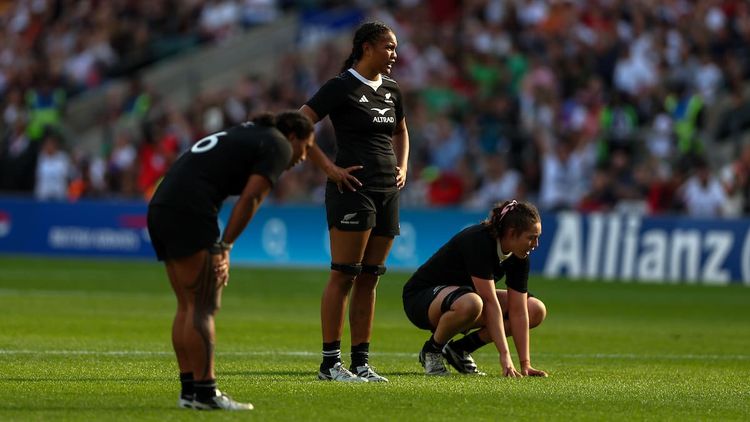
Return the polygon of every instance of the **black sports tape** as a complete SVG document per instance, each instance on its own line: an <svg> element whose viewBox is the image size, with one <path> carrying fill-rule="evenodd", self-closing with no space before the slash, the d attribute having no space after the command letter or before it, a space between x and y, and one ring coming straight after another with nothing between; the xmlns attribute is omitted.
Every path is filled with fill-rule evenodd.
<svg viewBox="0 0 750 422"><path fill-rule="evenodd" d="M363 265L362 268L362 273L364 273L376 275L380 276L386 273L387 267L383 265Z"/></svg>
<svg viewBox="0 0 750 422"><path fill-rule="evenodd" d="M455 290L449 293L443 300L441 307L441 312L444 313L448 311L456 300L462 296L469 293L473 293L472 289L466 286L460 286Z"/></svg>
<svg viewBox="0 0 750 422"><path fill-rule="evenodd" d="M331 263L331 269L352 275L359 275L362 271L362 265L358 263L356 264L347 264Z"/></svg>

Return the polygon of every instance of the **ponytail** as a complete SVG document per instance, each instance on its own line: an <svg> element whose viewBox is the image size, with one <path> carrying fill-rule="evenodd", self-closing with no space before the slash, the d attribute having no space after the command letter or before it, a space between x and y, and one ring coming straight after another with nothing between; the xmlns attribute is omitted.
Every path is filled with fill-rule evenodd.
<svg viewBox="0 0 750 422"><path fill-rule="evenodd" d="M352 68L355 62L355 55L354 48L352 52L349 56L345 61L341 69L342 73L346 71L350 68Z"/></svg>
<svg viewBox="0 0 750 422"><path fill-rule="evenodd" d="M253 117L251 120L255 125L265 127L276 127L276 116L269 112L264 112Z"/></svg>
<svg viewBox="0 0 750 422"><path fill-rule="evenodd" d="M250 121L257 126L264 127L273 127L277 129L284 135L288 137L290 134L294 134L299 139L307 138L314 130L314 126L312 122L307 116L296 110L283 111L275 115L269 112L265 112L254 116Z"/></svg>
<svg viewBox="0 0 750 422"><path fill-rule="evenodd" d="M290 134L294 134L299 139L306 139L314 130L314 126L311 120L301 112L294 110L279 112L275 117L275 127L283 134L288 137Z"/></svg>
<svg viewBox="0 0 750 422"><path fill-rule="evenodd" d="M483 224L488 227L495 238L499 239L511 229L515 230L518 232L527 230L537 223L541 221L537 208L532 204L524 201L520 202L512 200L497 205L491 210L487 219L483 221Z"/></svg>

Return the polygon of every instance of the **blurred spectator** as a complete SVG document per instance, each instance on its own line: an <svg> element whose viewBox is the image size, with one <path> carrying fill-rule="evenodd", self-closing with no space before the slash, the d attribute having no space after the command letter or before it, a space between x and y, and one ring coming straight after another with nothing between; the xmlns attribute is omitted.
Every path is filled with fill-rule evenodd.
<svg viewBox="0 0 750 422"><path fill-rule="evenodd" d="M651 62L648 57L642 54L633 55L634 46L630 48L626 47L620 50L620 56L615 66L614 83L616 90L634 97L638 97L656 86L658 82L657 67Z"/></svg>
<svg viewBox="0 0 750 422"><path fill-rule="evenodd" d="M665 102L665 107L674 123L674 128L677 138L677 145L679 153L685 155L698 154L703 152L703 142L700 138L700 131L703 127L705 114L704 102L699 95L690 92L688 86L683 83L676 83L673 92L666 97Z"/></svg>
<svg viewBox="0 0 750 422"><path fill-rule="evenodd" d="M613 210L617 202L617 197L615 196L611 173L607 166L601 165L595 168L592 175L590 188L581 199L577 207L578 210L585 213L592 212L607 212Z"/></svg>
<svg viewBox="0 0 750 422"><path fill-rule="evenodd" d="M205 37L212 40L221 40L231 35L235 25L240 19L241 14L237 2L230 0L206 0L200 15L200 27Z"/></svg>
<svg viewBox="0 0 750 422"><path fill-rule="evenodd" d="M727 197L725 193L724 188L717 177L713 175L706 160L702 157L697 159L694 165L694 174L681 186L679 191L680 197L683 202L688 215L695 217L718 217L723 215L723 209L727 201Z"/></svg>
<svg viewBox="0 0 750 422"><path fill-rule="evenodd" d="M747 94L747 90L743 87L738 87L738 89L728 93L728 100L726 105L718 116L715 138L720 141L727 141L731 143L736 143L742 133L750 130L750 99Z"/></svg>
<svg viewBox="0 0 750 422"><path fill-rule="evenodd" d="M616 149L632 149L635 141L634 136L638 126L638 119L637 112L634 106L625 101L624 94L615 92L611 101L600 109L600 138L598 148L598 161L606 161L609 157L611 150Z"/></svg>
<svg viewBox="0 0 750 422"><path fill-rule="evenodd" d="M463 180L458 174L452 171L442 171L438 170L436 178L429 183L428 188L428 204L431 206L454 206L460 204L465 193Z"/></svg>
<svg viewBox="0 0 750 422"><path fill-rule="evenodd" d="M680 197L679 192L680 188L688 176L688 169L685 160L681 160L684 162L675 166L665 173L656 175L652 183L649 188L649 192L647 197L648 211L652 214L676 214L684 211L684 204Z"/></svg>
<svg viewBox="0 0 750 422"><path fill-rule="evenodd" d="M106 165L105 161L101 157L95 156L91 156L79 151L74 155L73 166L73 175L68 187L68 199L71 201L76 201L82 198L95 198L103 196L107 187L105 179Z"/></svg>
<svg viewBox="0 0 750 422"><path fill-rule="evenodd" d="M637 180L634 168L638 165L634 162L632 148L624 147L619 147L612 152L608 163L611 172L612 180L612 185L617 201L634 201L645 197L647 186L644 186Z"/></svg>
<svg viewBox="0 0 750 422"><path fill-rule="evenodd" d="M728 199L724 209L727 216L731 216L750 215L750 135L745 137L740 149L739 154L737 158L723 167L720 173L720 177L726 191Z"/></svg>
<svg viewBox="0 0 750 422"><path fill-rule="evenodd" d="M241 23L246 27L272 22L280 16L278 1L274 0L242 0L241 12L242 14Z"/></svg>
<svg viewBox="0 0 750 422"><path fill-rule="evenodd" d="M480 182L479 188L468 200L466 205L475 209L486 209L491 208L495 203L504 201L508 198L521 198L522 194L521 177L520 173L514 169L508 167L507 163L503 155L499 154L492 154L484 157L480 174L484 175Z"/></svg>
<svg viewBox="0 0 750 422"><path fill-rule="evenodd" d="M541 180L539 202L540 208L552 211L570 209L577 207L586 192L591 168L593 164L593 154L589 145L567 134L559 139L549 135L540 134L535 137L535 143L540 152L541 160Z"/></svg>
<svg viewBox="0 0 750 422"><path fill-rule="evenodd" d="M25 119L23 115L15 120L5 136L3 136L2 143L0 150L0 189L12 192L32 192L34 188L37 157L38 152L29 138L26 128Z"/></svg>
<svg viewBox="0 0 750 422"><path fill-rule="evenodd" d="M137 151L134 145L131 133L123 128L116 136L113 147L109 155L106 174L108 188L109 192L125 194L127 196L132 196L133 181L128 179L133 179L134 174L137 164Z"/></svg>
<svg viewBox="0 0 750 422"><path fill-rule="evenodd" d="M700 62L696 70L693 83L697 91L706 104L711 105L716 101L718 93L722 83L722 74L720 68L712 59L710 55L707 51L702 51L699 58Z"/></svg>
<svg viewBox="0 0 750 422"><path fill-rule="evenodd" d="M26 94L26 100L29 117L27 132L32 141L40 140L47 130L59 130L66 102L66 92L61 88L55 87L55 83L50 76L46 74L39 75L35 88L30 88Z"/></svg>
<svg viewBox="0 0 750 422"><path fill-rule="evenodd" d="M672 121L669 115L664 112L660 112L654 116L644 136L647 150L650 155L661 160L664 164L674 156L675 147L674 146L675 142Z"/></svg>
<svg viewBox="0 0 750 422"><path fill-rule="evenodd" d="M2 124L0 124L0 128L7 130L14 126L19 119L26 119L25 111L25 107L21 90L14 87L7 94L2 112Z"/></svg>
<svg viewBox="0 0 750 422"><path fill-rule="evenodd" d="M43 138L40 152L37 163L34 195L36 199L43 200L66 200L68 193L68 185L73 175L73 167L68 153L63 150L61 145L61 141L57 134L50 131Z"/></svg>
<svg viewBox="0 0 750 422"><path fill-rule="evenodd" d="M466 152L466 144L464 135L460 132L460 128L456 125L445 115L442 114L435 117L431 123L428 123L425 129L429 147L430 163L436 166L442 171L453 170L457 162Z"/></svg>
<svg viewBox="0 0 750 422"><path fill-rule="evenodd" d="M489 190L490 168L474 165L481 156L499 154L518 171L519 195L536 201L545 209L634 209L647 201L649 213L680 212L683 204L677 190L691 173L680 164L696 154L706 154L712 163L725 163L721 177L736 204L739 194L732 181L742 179L735 153L741 138L750 130L750 102L747 97L750 68L750 5L743 1L650 2L535 0L456 2L409 2L358 2L375 16L399 28L399 58L393 73L398 76L407 107L411 145L409 181L404 192L404 205L470 204ZM170 158L218 127L240 122L259 111L298 107L310 89L338 72L339 64L348 53L332 40L323 45L326 55L280 54L271 77L248 75L233 86L197 90L187 110L177 109L138 76L145 66L200 42L221 42L244 28L272 21L285 12L345 5L339 2L301 4L272 0L158 0L146 2L76 2L54 1L15 2L0 10L0 97L4 128L0 174L15 174L37 158L38 140L47 126L59 126L69 97L123 75L131 80L129 91L102 110L108 194L145 196L169 164ZM276 201L317 201L325 180L316 171L302 167L286 176ZM318 125L316 141L326 153L333 154L332 131L327 120ZM120 127L136 129L144 126L146 131L133 130L125 152L114 154ZM139 151L131 167L113 165L113 156L132 157L132 149ZM93 179L102 167L95 154L87 168ZM2 189L20 189L19 184L3 175ZM17 116L28 114L28 123L13 124ZM615 204L604 191L611 184L614 190ZM727 208L727 215L737 215L737 206ZM628 150L623 167L619 151ZM615 166L593 170L595 163ZM29 136L19 137L19 127Z"/></svg>
<svg viewBox="0 0 750 422"><path fill-rule="evenodd" d="M146 199L150 198L154 191L160 180L178 156L180 151L178 141L175 135L167 131L163 121L155 122L149 127L147 141L142 144L138 153L140 166L137 181L138 187Z"/></svg>
<svg viewBox="0 0 750 422"><path fill-rule="evenodd" d="M121 113L129 118L138 119L142 119L146 117L152 106L154 99L150 88L146 86L140 76L136 76L129 79L127 91L121 105Z"/></svg>

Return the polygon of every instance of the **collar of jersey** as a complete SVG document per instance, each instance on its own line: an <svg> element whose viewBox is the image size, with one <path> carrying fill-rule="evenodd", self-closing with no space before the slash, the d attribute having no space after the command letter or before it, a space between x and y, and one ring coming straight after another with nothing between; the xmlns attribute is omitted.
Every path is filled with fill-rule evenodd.
<svg viewBox="0 0 750 422"><path fill-rule="evenodd" d="M500 242L498 239L496 243L497 245L497 251L499 259L499 263L501 263L512 255L512 251L507 254L503 254Z"/></svg>
<svg viewBox="0 0 750 422"><path fill-rule="evenodd" d="M360 74L353 68L349 68L348 71L359 80L364 84L370 86L375 92L382 84L382 78L378 73L378 81L372 81L364 77Z"/></svg>

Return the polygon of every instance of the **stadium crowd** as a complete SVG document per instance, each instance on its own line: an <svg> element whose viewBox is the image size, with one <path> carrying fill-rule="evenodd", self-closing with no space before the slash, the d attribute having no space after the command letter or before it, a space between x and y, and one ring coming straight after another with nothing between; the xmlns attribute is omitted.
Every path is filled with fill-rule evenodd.
<svg viewBox="0 0 750 422"><path fill-rule="evenodd" d="M613 0L516 0L428 1L400 0L396 1L358 1L370 18L385 21L399 35L398 58L393 75L404 91L411 146L409 177L401 198L403 206L459 206L487 210L495 201L514 198L532 200L543 210L573 209L582 211L633 210L646 213L685 213L696 216L750 216L750 97L746 82L750 77L750 4L741 0L670 0L661 2ZM34 192L39 199L76 199L82 197L148 197L172 161L193 142L222 127L246 120L248 115L267 110L296 109L326 80L336 74L348 53L333 43L309 60L296 52L281 56L273 79L250 75L226 90L202 92L186 110L179 109L133 74L159 59L198 46L219 41L249 26L266 23L301 6L272 0L112 1L35 0L27 2L0 2L0 87L3 135L0 145L0 192ZM131 79L129 94L112 102L104 125L123 119L137 119L142 130L118 129L113 123L99 156L87 156L76 149L74 136L63 137L55 128L64 118L66 99L123 76ZM323 203L325 175L308 162L285 174L270 200L279 203ZM335 141L329 122L319 125L317 143L332 155ZM304 5L333 6L336 2L309 2Z"/></svg>

